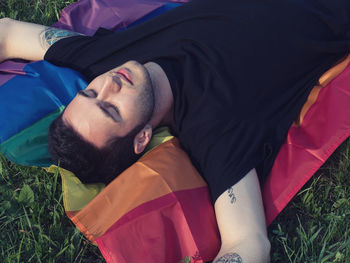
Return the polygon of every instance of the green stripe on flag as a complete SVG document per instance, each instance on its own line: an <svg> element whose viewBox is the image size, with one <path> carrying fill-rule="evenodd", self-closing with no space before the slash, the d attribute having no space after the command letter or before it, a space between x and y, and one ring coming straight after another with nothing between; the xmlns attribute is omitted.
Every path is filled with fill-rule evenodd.
<svg viewBox="0 0 350 263"><path fill-rule="evenodd" d="M2 143L0 145L0 151L10 160L18 164L29 166L38 166L47 167L53 164L48 151L48 129L52 121L60 115L64 111L65 106L61 106L61 107L32 125L23 130Z"/></svg>

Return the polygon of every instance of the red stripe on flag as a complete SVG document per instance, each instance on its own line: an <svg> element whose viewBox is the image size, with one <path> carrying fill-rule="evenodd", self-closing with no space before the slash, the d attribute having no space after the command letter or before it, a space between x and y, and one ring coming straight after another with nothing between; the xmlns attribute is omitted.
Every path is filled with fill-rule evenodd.
<svg viewBox="0 0 350 263"><path fill-rule="evenodd" d="M214 213L207 187L196 188L196 189L177 191L143 204L126 214L111 227L106 233L96 240L101 251L107 262L141 262L145 263L162 262L178 262L187 257L192 259L192 262L203 262L212 260L218 253L220 246L220 241Z"/></svg>

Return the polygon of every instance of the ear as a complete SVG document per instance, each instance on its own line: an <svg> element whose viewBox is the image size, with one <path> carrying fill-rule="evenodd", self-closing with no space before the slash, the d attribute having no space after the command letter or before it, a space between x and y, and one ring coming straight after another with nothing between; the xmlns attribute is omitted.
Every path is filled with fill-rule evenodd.
<svg viewBox="0 0 350 263"><path fill-rule="evenodd" d="M137 155L138 154L142 153L150 141L152 137L152 126L149 124L148 124L135 136L134 141L134 151Z"/></svg>

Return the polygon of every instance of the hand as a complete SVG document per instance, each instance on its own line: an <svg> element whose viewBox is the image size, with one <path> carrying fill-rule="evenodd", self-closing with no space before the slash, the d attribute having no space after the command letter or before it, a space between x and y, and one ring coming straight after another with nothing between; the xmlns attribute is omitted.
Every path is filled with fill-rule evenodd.
<svg viewBox="0 0 350 263"><path fill-rule="evenodd" d="M7 51L7 37L10 25L10 24L12 20L8 18L4 18L0 19L0 63L9 58Z"/></svg>

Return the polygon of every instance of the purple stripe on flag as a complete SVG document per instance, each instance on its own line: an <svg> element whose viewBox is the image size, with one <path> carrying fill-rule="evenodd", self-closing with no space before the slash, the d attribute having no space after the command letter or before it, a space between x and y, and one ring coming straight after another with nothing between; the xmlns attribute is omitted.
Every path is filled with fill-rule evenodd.
<svg viewBox="0 0 350 263"><path fill-rule="evenodd" d="M60 20L56 24L52 25L59 28L69 29L87 35L92 35L99 27L103 27L115 31L128 25L134 22L156 9L168 3L185 3L189 0L119 0L81 0L78 2L74 3L67 7L62 11Z"/></svg>
<svg viewBox="0 0 350 263"><path fill-rule="evenodd" d="M11 61L5 61L7 62L0 63L0 86L2 85L17 75L23 75L27 74L23 71L23 69L26 64L27 63Z"/></svg>

